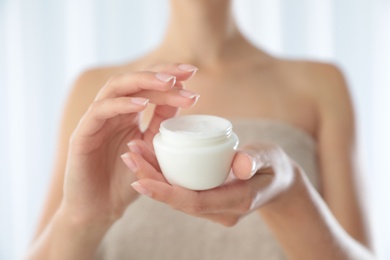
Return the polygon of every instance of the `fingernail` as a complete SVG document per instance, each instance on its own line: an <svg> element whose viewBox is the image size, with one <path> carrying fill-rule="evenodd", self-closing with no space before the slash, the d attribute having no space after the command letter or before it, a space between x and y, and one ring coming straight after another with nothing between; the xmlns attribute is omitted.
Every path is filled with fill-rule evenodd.
<svg viewBox="0 0 390 260"><path fill-rule="evenodd" d="M244 153L248 158L251 162L252 166L251 165L251 170L250 177L252 177L257 171L257 166L255 161L253 157L250 155L246 153Z"/></svg>
<svg viewBox="0 0 390 260"><path fill-rule="evenodd" d="M157 79L161 81L166 83L173 80L174 83L173 84L176 82L176 77L172 75L164 73L158 73L155 75Z"/></svg>
<svg viewBox="0 0 390 260"><path fill-rule="evenodd" d="M130 185L139 193L146 196L151 197L152 193L147 189L139 183L138 182L138 181L135 182Z"/></svg>
<svg viewBox="0 0 390 260"><path fill-rule="evenodd" d="M200 96L201 95L197 95L195 98L195 100L193 104L192 103L191 107L195 106L195 105L197 102Z"/></svg>
<svg viewBox="0 0 390 260"><path fill-rule="evenodd" d="M144 106L148 104L149 103L149 99L137 97L133 97L135 98L131 98L131 102L134 104Z"/></svg>
<svg viewBox="0 0 390 260"><path fill-rule="evenodd" d="M130 158L129 154L125 153L126 154L121 155L122 160L123 160L128 167L129 167L131 171L135 172L139 169L138 168L136 164L133 160L134 159Z"/></svg>
<svg viewBox="0 0 390 260"><path fill-rule="evenodd" d="M198 68L192 65L188 64L181 64L177 66L179 67L178 68L184 71L193 72L198 70Z"/></svg>
<svg viewBox="0 0 390 260"><path fill-rule="evenodd" d="M180 89L182 90L179 90L180 95L184 96L182 97L190 98L190 99L194 98L198 99L199 97L199 95L184 89Z"/></svg>
<svg viewBox="0 0 390 260"><path fill-rule="evenodd" d="M133 153L141 154L141 150L135 142L132 141L128 143L127 146L129 147L130 151L135 152Z"/></svg>

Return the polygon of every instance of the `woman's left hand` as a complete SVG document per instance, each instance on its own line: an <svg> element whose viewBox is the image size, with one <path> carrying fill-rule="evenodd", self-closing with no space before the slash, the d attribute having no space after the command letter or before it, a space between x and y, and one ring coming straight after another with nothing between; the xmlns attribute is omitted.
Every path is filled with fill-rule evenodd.
<svg viewBox="0 0 390 260"><path fill-rule="evenodd" d="M156 158L152 149L141 140L135 140L128 144L130 150L127 157L123 157L126 165L126 158L130 157L136 165L136 174L139 180L133 183L132 187L141 194L148 196L155 200L168 204L173 208L194 216L205 218L218 223L228 226L233 226L244 216L250 212L274 201L283 195L292 185L294 181L297 168L295 164L280 147L272 144L257 143L243 148L237 152L232 164L232 173L223 185L210 190L200 191L195 191L171 185L163 178ZM132 169L134 172L134 165L132 165Z"/></svg>

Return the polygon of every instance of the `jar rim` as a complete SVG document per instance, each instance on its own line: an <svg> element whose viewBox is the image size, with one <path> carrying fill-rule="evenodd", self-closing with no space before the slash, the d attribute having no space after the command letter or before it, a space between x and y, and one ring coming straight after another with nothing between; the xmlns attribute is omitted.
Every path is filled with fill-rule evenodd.
<svg viewBox="0 0 390 260"><path fill-rule="evenodd" d="M168 119L164 121L160 124L160 133L167 137L171 137L177 139L181 139L186 140L190 139L194 140L207 140L224 137L230 136L232 131L232 125L230 121L224 118L212 115L185 115Z"/></svg>

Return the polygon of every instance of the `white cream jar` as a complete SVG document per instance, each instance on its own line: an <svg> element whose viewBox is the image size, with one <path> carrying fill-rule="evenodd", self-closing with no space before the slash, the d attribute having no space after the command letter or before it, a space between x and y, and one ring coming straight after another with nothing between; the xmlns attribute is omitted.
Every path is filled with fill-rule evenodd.
<svg viewBox="0 0 390 260"><path fill-rule="evenodd" d="M181 116L169 119L161 123L160 128L160 132L154 138L153 143L157 159L163 174L170 184L193 190L204 190L216 187L224 183L230 171L233 158L239 141L237 136L232 130L232 124L226 119L219 117L207 115L190 115L186 116Z"/></svg>

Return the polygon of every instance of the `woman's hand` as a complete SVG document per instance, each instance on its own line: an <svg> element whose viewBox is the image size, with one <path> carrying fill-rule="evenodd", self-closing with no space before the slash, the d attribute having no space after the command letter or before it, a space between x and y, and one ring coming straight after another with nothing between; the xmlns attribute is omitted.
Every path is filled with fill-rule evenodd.
<svg viewBox="0 0 390 260"><path fill-rule="evenodd" d="M121 216L128 205L135 199L137 194L128 186L137 179L130 173L119 157L127 150L126 144L134 139L143 140L145 145L150 145L161 121L173 116L177 113L178 108L185 108L193 106L199 96L183 89L183 82L193 76L197 69L191 65L181 64L157 65L150 71L127 73L112 77L99 92L96 98L80 121L71 138L67 162L64 190L64 196L61 208L75 220L83 222L98 221L104 223L112 223ZM139 126L140 114L147 106L148 102L156 104L154 114L148 128L142 133Z"/></svg>
<svg viewBox="0 0 390 260"><path fill-rule="evenodd" d="M279 146L268 144L256 144L244 147L241 151L237 153L232 164L232 174L228 179L224 185L210 190L202 191L195 191L173 186L167 183L160 172L159 166L153 151L146 143L140 140L136 140L129 144L130 151L123 157L124 161L137 176L140 179L132 184L133 188L142 194L150 197L156 200L167 204L176 209L191 215L204 218L229 226L236 224L241 217L252 211L265 205L270 204L282 195L293 183L296 172L296 166ZM130 159L136 164L129 164Z"/></svg>

